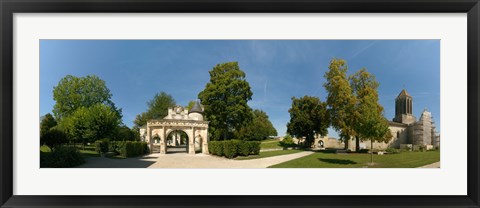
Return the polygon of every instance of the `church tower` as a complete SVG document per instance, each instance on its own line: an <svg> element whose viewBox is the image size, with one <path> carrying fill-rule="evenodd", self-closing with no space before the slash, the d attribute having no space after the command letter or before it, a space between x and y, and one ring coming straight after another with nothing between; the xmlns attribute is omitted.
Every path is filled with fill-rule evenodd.
<svg viewBox="0 0 480 208"><path fill-rule="evenodd" d="M405 124L410 124L415 123L416 119L413 115L412 112L413 104L412 106L413 101L412 98L404 88L400 93L395 100L395 117L392 121Z"/></svg>

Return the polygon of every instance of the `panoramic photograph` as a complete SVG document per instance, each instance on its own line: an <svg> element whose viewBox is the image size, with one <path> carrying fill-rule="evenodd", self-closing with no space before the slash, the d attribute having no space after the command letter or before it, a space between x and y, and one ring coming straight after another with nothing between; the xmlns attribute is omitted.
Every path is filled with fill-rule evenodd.
<svg viewBox="0 0 480 208"><path fill-rule="evenodd" d="M440 40L54 40L40 40L40 95L39 136L40 168L308 168L440 168Z"/></svg>

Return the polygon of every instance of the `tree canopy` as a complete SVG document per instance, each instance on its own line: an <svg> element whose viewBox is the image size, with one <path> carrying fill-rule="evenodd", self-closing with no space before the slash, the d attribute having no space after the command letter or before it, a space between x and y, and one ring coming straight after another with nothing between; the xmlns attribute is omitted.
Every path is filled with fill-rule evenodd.
<svg viewBox="0 0 480 208"><path fill-rule="evenodd" d="M53 112L57 120L61 121L63 118L72 114L80 107L89 107L98 104L103 104L108 106L121 117L121 109L117 109L111 99L112 95L107 87L105 82L95 75L91 75L84 77L76 77L71 75L67 75L59 81L58 85L53 90L53 98L56 102L54 106Z"/></svg>
<svg viewBox="0 0 480 208"><path fill-rule="evenodd" d="M289 110L290 116L290 120L287 124L287 133L297 138L305 138L305 142L304 145L309 148L313 143L316 135L325 136L328 132L327 128L329 127L329 115L327 112L326 106L327 106L325 102L321 102L319 98L315 97L307 96L299 98L292 97L292 105Z"/></svg>
<svg viewBox="0 0 480 208"><path fill-rule="evenodd" d="M252 119L251 109L247 103L251 98L253 93L251 91L250 86L245 77L245 73L240 68L237 62L228 62L226 63L218 64L209 72L210 76L210 80L206 85L204 90L199 93L198 97L199 97L204 108L205 117L209 122L209 130L211 137L215 140L219 140L220 138L227 139L233 136L233 132L240 129L249 123Z"/></svg>
<svg viewBox="0 0 480 208"><path fill-rule="evenodd" d="M265 112L261 110L255 109L252 113L252 118L253 116L252 122L245 126L240 129L239 131L235 132L235 138L243 140L253 140L258 141L266 139L270 136L277 136L277 132L273 125L270 121L268 116Z"/></svg>
<svg viewBox="0 0 480 208"><path fill-rule="evenodd" d="M83 143L93 142L99 139L111 138L115 135L117 128L121 123L121 119L117 113L110 106L103 104L99 103L89 107L81 107L78 109L71 115L67 117L62 120L61 126L66 132L70 137L76 141L80 141Z"/></svg>
<svg viewBox="0 0 480 208"><path fill-rule="evenodd" d="M348 141L351 136L355 136L355 132L353 128L354 120L354 112L355 99L352 93L353 93L350 83L347 77L347 73L348 67L345 60L333 58L330 63L329 70L325 73L324 77L327 81L323 85L328 93L326 101L331 120L331 126L342 135L342 139L344 140L346 150L348 147Z"/></svg>
<svg viewBox="0 0 480 208"><path fill-rule="evenodd" d="M51 128L56 126L57 125L57 121L55 119L52 115L53 114L48 113L44 115L40 123L40 136L45 135Z"/></svg>
<svg viewBox="0 0 480 208"><path fill-rule="evenodd" d="M357 141L362 140L369 140L379 142L388 142L391 138L388 122L383 115L383 107L379 104L378 91L379 83L376 81L375 76L370 73L364 68L356 72L354 75L350 76L351 85L353 89L356 100L355 109L355 122L353 127L357 133Z"/></svg>
<svg viewBox="0 0 480 208"><path fill-rule="evenodd" d="M147 121L151 119L161 119L168 115L168 108L173 107L177 104L176 103L172 96L164 92L159 92L161 93L156 93L152 99L146 103L148 107L147 111L137 115L134 121L134 123L136 127L140 127L146 125Z"/></svg>

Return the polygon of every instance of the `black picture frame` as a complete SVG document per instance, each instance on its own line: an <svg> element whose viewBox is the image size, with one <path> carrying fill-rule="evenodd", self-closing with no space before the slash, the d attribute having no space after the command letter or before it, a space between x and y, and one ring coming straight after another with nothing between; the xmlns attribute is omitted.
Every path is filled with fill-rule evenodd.
<svg viewBox="0 0 480 208"><path fill-rule="evenodd" d="M478 106L479 94L479 62L480 58L479 35L480 6L478 0L335 0L223 0L144 0L140 1L130 0L88 0L82 1L74 0L70 1L64 0L0 0L1 22L1 48L0 61L1 65L0 82L0 115L1 119L0 134L0 152L1 156L0 169L0 201L1 207L370 207L374 206L381 207L387 206L398 207L479 207L479 152L479 110ZM156 12L173 13L201 13L205 12L218 13L230 12L235 13L322 13L326 12L331 13L467 13L468 39L468 168L468 194L464 196L348 196L85 196L35 196L13 195L13 133L13 82L13 13L115 13L117 12L138 13L152 13Z"/></svg>

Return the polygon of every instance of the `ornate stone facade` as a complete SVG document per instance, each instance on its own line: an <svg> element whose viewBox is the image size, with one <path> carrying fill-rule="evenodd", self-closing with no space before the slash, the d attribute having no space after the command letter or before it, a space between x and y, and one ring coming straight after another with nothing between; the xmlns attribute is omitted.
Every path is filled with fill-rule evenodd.
<svg viewBox="0 0 480 208"><path fill-rule="evenodd" d="M201 152L204 154L208 154L208 126L209 122L203 120L203 110L198 100L189 112L181 106L177 106L173 108L168 108L168 115L162 119L148 120L147 125L140 129L140 133L144 141L148 143L152 153L155 149L159 149L160 154L167 154L167 138L169 134L175 131L183 131L188 136L186 147L188 154L194 154L197 152ZM175 140L173 144L178 143Z"/></svg>

